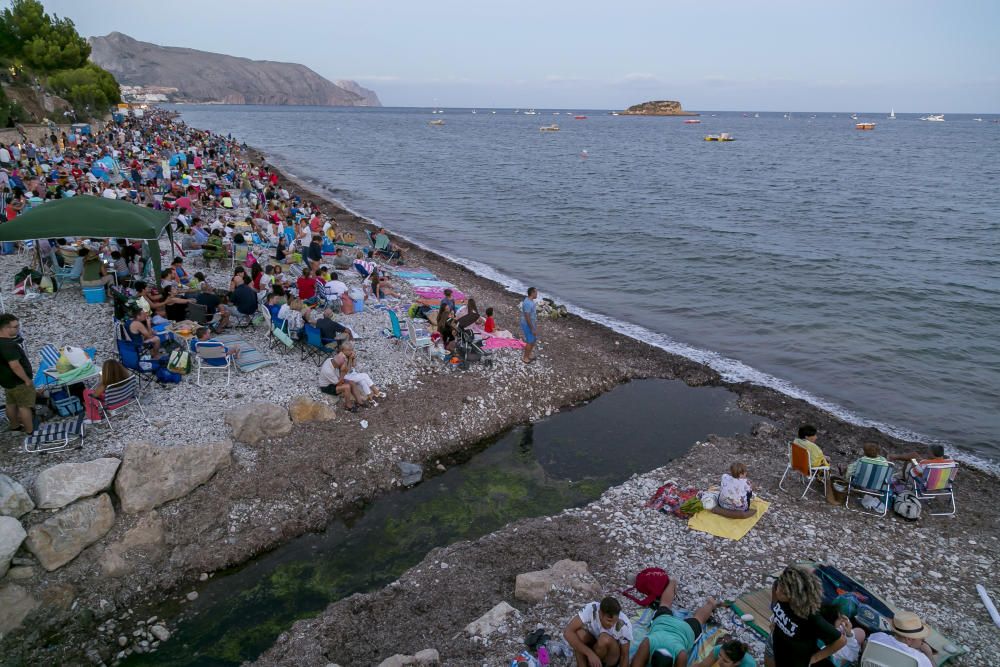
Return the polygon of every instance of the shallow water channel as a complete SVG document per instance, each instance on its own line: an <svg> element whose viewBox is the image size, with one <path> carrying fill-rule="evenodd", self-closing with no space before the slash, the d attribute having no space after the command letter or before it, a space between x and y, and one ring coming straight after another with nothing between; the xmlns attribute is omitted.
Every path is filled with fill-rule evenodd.
<svg viewBox="0 0 1000 667"><path fill-rule="evenodd" d="M185 605L176 633L156 653L131 656L128 665L234 665L258 657L293 621L319 614L330 603L355 593L375 590L397 579L405 570L419 563L432 548L483 536L519 518L547 515L592 501L607 488L682 455L694 442L710 434L731 435L747 432L756 419L736 408L736 395L722 388L691 388L679 381L643 380L625 384L580 407L554 415L538 423L517 427L480 445L468 459L410 489L380 496L350 522L335 521L322 533L304 535L244 565L218 574L200 587L198 600ZM182 608L173 603L148 612L170 618Z"/></svg>

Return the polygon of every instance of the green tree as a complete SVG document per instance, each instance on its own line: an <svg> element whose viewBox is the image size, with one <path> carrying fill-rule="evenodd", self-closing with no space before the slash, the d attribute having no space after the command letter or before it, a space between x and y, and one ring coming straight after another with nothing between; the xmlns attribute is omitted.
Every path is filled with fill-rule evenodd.
<svg viewBox="0 0 1000 667"><path fill-rule="evenodd" d="M24 45L33 38L42 34L43 30L50 24L50 20L41 3L36 0L13 0L10 7L4 10L0 16L0 51L7 55L21 55Z"/></svg>
<svg viewBox="0 0 1000 667"><path fill-rule="evenodd" d="M61 71L49 77L48 82L50 88L57 94L65 98L78 112L85 111L94 112L103 111L108 107L121 101L118 83L110 73L91 62L82 67Z"/></svg>
<svg viewBox="0 0 1000 667"><path fill-rule="evenodd" d="M4 51L9 55L20 56L29 67L43 72L82 67L90 54L90 47L86 40L80 36L71 20L48 15L38 0L14 0L10 8L6 9L0 18L0 42Z"/></svg>

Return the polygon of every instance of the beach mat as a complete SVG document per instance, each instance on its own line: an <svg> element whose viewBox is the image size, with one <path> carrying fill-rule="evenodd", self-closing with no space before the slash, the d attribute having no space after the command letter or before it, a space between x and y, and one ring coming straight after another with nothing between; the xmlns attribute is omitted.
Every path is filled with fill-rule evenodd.
<svg viewBox="0 0 1000 667"><path fill-rule="evenodd" d="M277 363L276 360L268 359L258 350L246 341L241 339L238 334L226 334L214 337L215 339L227 345L239 345L240 351L239 357L235 358L234 361L238 369L244 373L248 373Z"/></svg>
<svg viewBox="0 0 1000 667"><path fill-rule="evenodd" d="M757 509L757 513L751 517L743 519L736 519L724 517L708 511L697 512L689 519L688 528L708 533L716 536L738 541L746 535L760 519L769 507L769 503L757 497L752 499L751 506Z"/></svg>
<svg viewBox="0 0 1000 667"><path fill-rule="evenodd" d="M433 273L421 271L394 271L393 276L406 280L413 279L434 280L437 278Z"/></svg>
<svg viewBox="0 0 1000 667"><path fill-rule="evenodd" d="M763 638L769 635L772 627L770 606L771 585L747 592L736 599L730 606L737 615L750 614L754 616L753 621L743 623ZM954 658L968 652L954 641L948 638L925 621L930 633L926 640L929 645L937 651L934 663L936 667L940 667L947 664ZM888 608L893 614L900 609L885 598L877 598L862 584L849 576L830 567L809 561L796 564L813 568L822 567L824 572L821 578L825 579L835 572L842 580L837 587L847 590L864 590L881 607ZM824 587L824 602L831 602L830 592ZM953 654L944 650L947 645L957 649ZM770 574L773 579L781 575L781 569Z"/></svg>

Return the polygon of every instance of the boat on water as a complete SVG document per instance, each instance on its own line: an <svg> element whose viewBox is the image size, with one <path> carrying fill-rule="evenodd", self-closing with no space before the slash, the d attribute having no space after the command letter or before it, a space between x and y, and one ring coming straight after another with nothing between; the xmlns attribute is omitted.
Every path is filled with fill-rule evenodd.
<svg viewBox="0 0 1000 667"><path fill-rule="evenodd" d="M894 112L894 108L891 108L890 115L889 113L888 119L893 120L897 119L896 118L896 116Z"/></svg>
<svg viewBox="0 0 1000 667"><path fill-rule="evenodd" d="M684 121L684 124L700 124L702 120L696 119L688 119Z"/></svg>
<svg viewBox="0 0 1000 667"><path fill-rule="evenodd" d="M436 119L429 122L429 125L436 126L443 126L446 122L442 119Z"/></svg>
<svg viewBox="0 0 1000 667"><path fill-rule="evenodd" d="M587 119L587 116L585 115L578 115L574 116L575 121L576 120L580 120Z"/></svg>
<svg viewBox="0 0 1000 667"><path fill-rule="evenodd" d="M610 116L611 115L614 116L618 116L621 114L618 112L611 112Z"/></svg>
<svg viewBox="0 0 1000 667"><path fill-rule="evenodd" d="M561 130L557 124L550 124L552 125L543 126L538 129L543 132L551 132Z"/></svg>
<svg viewBox="0 0 1000 667"><path fill-rule="evenodd" d="M873 122L860 122L855 125L856 129L861 130L874 130L877 124Z"/></svg>
<svg viewBox="0 0 1000 667"><path fill-rule="evenodd" d="M531 109L522 113L524 113L524 115L537 115L537 112L533 109Z"/></svg>
<svg viewBox="0 0 1000 667"><path fill-rule="evenodd" d="M930 114L919 119L923 121L938 122L944 122L945 120L944 114Z"/></svg>
<svg viewBox="0 0 1000 667"><path fill-rule="evenodd" d="M983 119L978 117L977 118L973 118L974 121L979 122L983 122Z"/></svg>
<svg viewBox="0 0 1000 667"><path fill-rule="evenodd" d="M717 135L708 135L705 137L705 141L709 141L726 142L733 141L736 139L729 133L721 133Z"/></svg>
<svg viewBox="0 0 1000 667"><path fill-rule="evenodd" d="M850 117L853 120L858 120L858 116L856 113L852 113Z"/></svg>

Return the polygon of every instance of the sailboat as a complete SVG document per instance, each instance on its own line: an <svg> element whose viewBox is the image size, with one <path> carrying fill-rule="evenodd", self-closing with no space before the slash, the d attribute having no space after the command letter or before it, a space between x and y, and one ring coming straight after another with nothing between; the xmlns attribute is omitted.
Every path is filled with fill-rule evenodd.
<svg viewBox="0 0 1000 667"><path fill-rule="evenodd" d="M894 107L893 109L891 109L888 119L893 120L897 119L896 118L894 111Z"/></svg>

